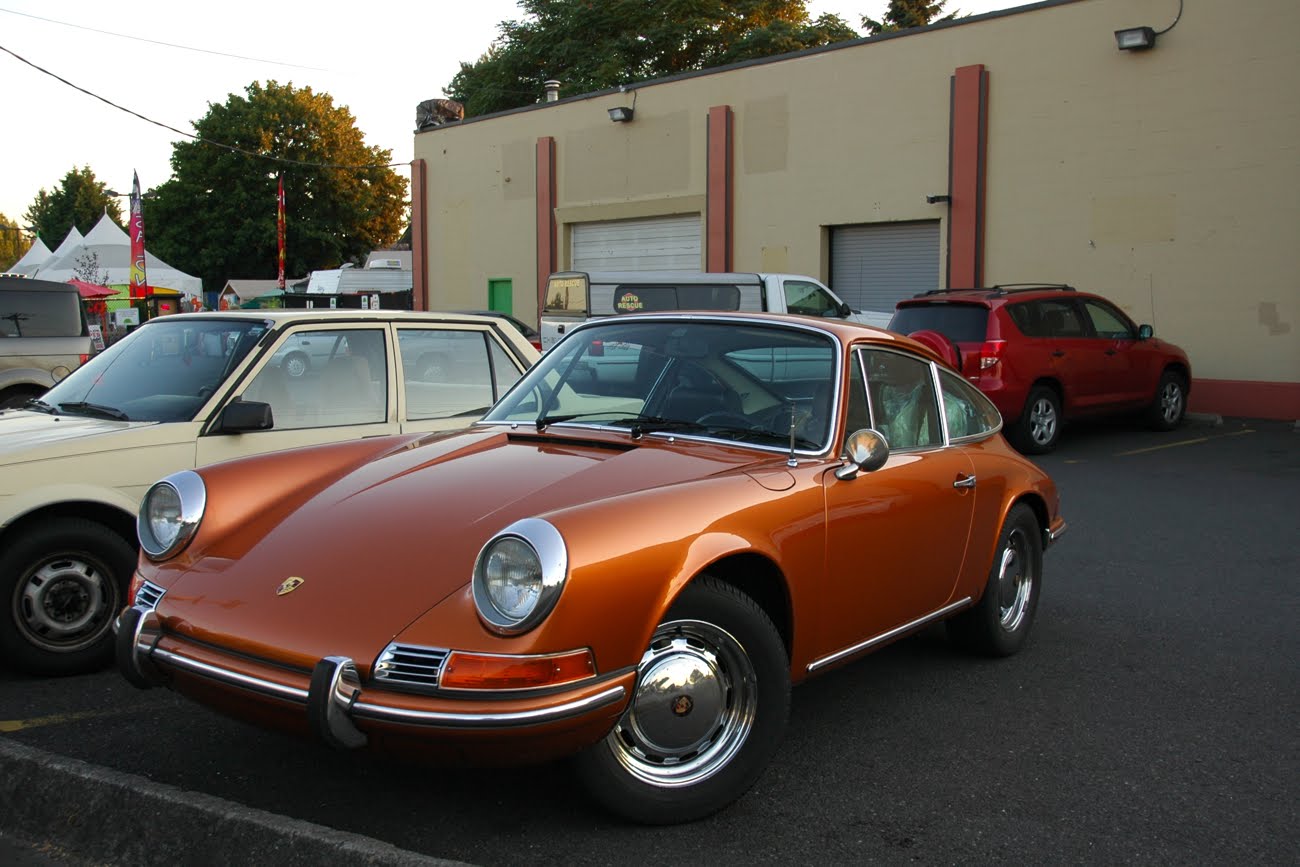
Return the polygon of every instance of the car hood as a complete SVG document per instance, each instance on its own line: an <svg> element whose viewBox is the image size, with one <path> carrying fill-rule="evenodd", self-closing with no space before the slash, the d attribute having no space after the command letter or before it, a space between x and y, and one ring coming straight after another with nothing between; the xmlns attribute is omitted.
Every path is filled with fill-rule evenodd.
<svg viewBox="0 0 1300 867"><path fill-rule="evenodd" d="M517 519L550 515L576 505L598 510L602 500L655 487L679 485L761 464L782 465L784 455L699 443L668 444L651 437L635 443L627 436L504 433L501 429L480 428L396 450L355 468L293 507L278 521L254 518L220 540L195 540L205 548L169 590L160 611L183 634L278 662L308 667L325 655L345 655L365 666L413 621L470 582L475 557L488 540ZM279 596L276 590L289 578L302 579L296 590ZM610 526L611 535L634 533L635 527ZM209 493L210 503L221 496L217 485Z"/></svg>
<svg viewBox="0 0 1300 867"><path fill-rule="evenodd" d="M132 438L133 432L143 429L160 427L157 422L127 422L63 414L57 415L21 410L0 411L0 465L58 457L70 454L82 454L111 450L127 446L123 438Z"/></svg>

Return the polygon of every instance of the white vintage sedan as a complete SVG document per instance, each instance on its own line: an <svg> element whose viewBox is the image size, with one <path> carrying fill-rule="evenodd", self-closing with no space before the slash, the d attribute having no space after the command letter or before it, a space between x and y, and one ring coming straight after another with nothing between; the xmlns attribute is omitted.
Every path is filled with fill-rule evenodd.
<svg viewBox="0 0 1300 867"><path fill-rule="evenodd" d="M448 430L472 424L539 357L536 349L501 319L469 315L386 311L266 311L178 314L150 320L25 407L0 414L0 661L32 674L69 674L103 667L112 657L111 620L121 610L137 556L135 517L143 493L162 476L218 461L302 446L402 433ZM323 348L305 370L293 364L304 343Z"/></svg>

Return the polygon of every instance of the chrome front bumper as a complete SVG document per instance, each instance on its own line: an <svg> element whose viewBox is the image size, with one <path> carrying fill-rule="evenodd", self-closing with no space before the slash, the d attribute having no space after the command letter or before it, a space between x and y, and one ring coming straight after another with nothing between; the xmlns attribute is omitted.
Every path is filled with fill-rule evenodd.
<svg viewBox="0 0 1300 867"><path fill-rule="evenodd" d="M133 607L122 613L117 634L117 666L122 676L141 689L166 685L165 668L181 670L242 690L303 706L312 729L327 742L338 747L356 748L366 745L366 735L356 727L356 720L372 720L412 726L463 729L496 729L526 727L572 719L625 700L626 688L619 683L587 695L534 709L493 713L463 713L413 709L382 704L380 692L368 700L353 660L343 656L328 656L316 664L307 690L217 666L158 646L162 635L159 618L155 610Z"/></svg>

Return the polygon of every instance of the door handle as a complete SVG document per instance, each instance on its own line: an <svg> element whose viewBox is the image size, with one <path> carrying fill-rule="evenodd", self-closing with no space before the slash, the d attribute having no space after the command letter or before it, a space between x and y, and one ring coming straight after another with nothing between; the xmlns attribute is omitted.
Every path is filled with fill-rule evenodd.
<svg viewBox="0 0 1300 867"><path fill-rule="evenodd" d="M1058 358L1066 356L1066 353L1062 350L1058 349L1052 353L1052 357Z"/></svg>
<svg viewBox="0 0 1300 867"><path fill-rule="evenodd" d="M972 488L976 487L977 477L974 475L964 475L958 477L958 479L954 481L953 486L955 488Z"/></svg>
<svg viewBox="0 0 1300 867"><path fill-rule="evenodd" d="M1118 350L1112 348L1106 350L1104 354L1107 356L1113 356L1117 354Z"/></svg>

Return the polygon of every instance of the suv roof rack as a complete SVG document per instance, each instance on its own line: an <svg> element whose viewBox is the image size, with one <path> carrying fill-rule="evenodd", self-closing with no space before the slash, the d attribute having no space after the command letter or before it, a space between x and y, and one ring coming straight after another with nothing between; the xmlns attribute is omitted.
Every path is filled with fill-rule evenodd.
<svg viewBox="0 0 1300 867"><path fill-rule="evenodd" d="M998 296L1018 292L1052 290L1073 292L1077 290L1072 285L1057 283L1007 283L984 288L973 287L953 288L929 290L912 296L917 298L952 293L984 293L990 296Z"/></svg>

